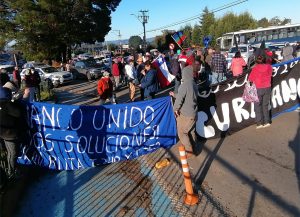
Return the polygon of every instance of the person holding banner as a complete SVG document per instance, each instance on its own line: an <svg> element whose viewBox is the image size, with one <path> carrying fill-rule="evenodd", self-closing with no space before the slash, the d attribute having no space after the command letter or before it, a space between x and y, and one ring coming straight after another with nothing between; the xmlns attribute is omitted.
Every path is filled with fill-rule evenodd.
<svg viewBox="0 0 300 217"><path fill-rule="evenodd" d="M198 88L193 76L194 66L190 65L183 68L182 73L182 83L179 88L177 96L172 92L170 92L170 95L176 98L173 108L177 120L177 124L178 136L181 142L185 147L188 156L194 156L193 148L192 144L195 142L196 138L195 131L196 115L198 110L198 100L197 102L198 94ZM194 141L190 141L190 134L193 139Z"/></svg>
<svg viewBox="0 0 300 217"><path fill-rule="evenodd" d="M270 112L269 114L268 106L270 101L271 95L271 86L272 70L273 72L272 67L270 64L266 64L265 62L265 58L262 56L257 56L256 61L256 65L253 67L249 76L249 81L254 83L257 89L257 93L259 100L259 101L254 103L254 107L256 118L257 129L268 127L271 125Z"/></svg>
<svg viewBox="0 0 300 217"><path fill-rule="evenodd" d="M4 141L5 146L7 150L8 172L8 178L11 180L19 177L19 172L17 169L17 159L20 143L26 130L26 123L24 116L25 111L23 111L22 106L16 102L12 102L12 94L11 90L5 87L0 87L0 118L1 122L0 127L0 139Z"/></svg>
<svg viewBox="0 0 300 217"><path fill-rule="evenodd" d="M157 76L157 72L153 67L151 61L149 61L149 60L145 62L145 69L140 72L144 75L144 76L141 81L141 84L138 86L143 89L144 89L144 97L148 98L149 99L154 99L155 97L156 92L158 92L159 88L159 86Z"/></svg>

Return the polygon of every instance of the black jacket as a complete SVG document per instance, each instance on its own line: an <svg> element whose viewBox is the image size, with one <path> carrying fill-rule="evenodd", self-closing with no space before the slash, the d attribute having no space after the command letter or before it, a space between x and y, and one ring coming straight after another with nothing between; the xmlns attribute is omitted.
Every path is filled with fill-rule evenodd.
<svg viewBox="0 0 300 217"><path fill-rule="evenodd" d="M26 123L22 107L18 102L12 102L9 100L0 100L0 137L5 140L18 140L26 131Z"/></svg>

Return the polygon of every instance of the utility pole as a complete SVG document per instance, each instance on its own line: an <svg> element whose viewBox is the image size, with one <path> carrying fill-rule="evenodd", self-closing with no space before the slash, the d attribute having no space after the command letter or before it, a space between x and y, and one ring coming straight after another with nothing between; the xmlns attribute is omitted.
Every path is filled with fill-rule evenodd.
<svg viewBox="0 0 300 217"><path fill-rule="evenodd" d="M119 33L117 35L118 37L120 49L121 55L122 53L122 48L121 39L121 35L120 30L112 30Z"/></svg>
<svg viewBox="0 0 300 217"><path fill-rule="evenodd" d="M140 11L140 15L138 17L140 21L141 19L141 22L143 25L144 34L143 39L143 50L146 51L146 32L145 25L148 21L149 17L148 12L148 10L140 10L139 13Z"/></svg>

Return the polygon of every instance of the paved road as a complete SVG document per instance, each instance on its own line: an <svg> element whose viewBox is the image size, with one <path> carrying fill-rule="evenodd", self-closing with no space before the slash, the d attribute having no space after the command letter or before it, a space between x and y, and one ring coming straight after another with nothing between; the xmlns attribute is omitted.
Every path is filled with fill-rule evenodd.
<svg viewBox="0 0 300 217"><path fill-rule="evenodd" d="M198 156L189 160L195 187L201 200L196 206L188 207L183 204L184 187L178 155L177 146L173 146L170 150L160 150L132 161L128 161L107 166L76 171L70 171L56 172L48 171L31 184L27 192L24 196L17 216L248 216L300 216L300 121L300 113L295 111L274 118L271 128L257 130L251 126L233 135L224 138L198 142ZM74 104L87 104L94 105L98 103L95 91L96 82L90 82L65 86L56 90L60 99L59 103ZM171 160L171 165L160 170L155 169L154 163L167 157ZM116 93L120 102L126 102L128 98L128 89Z"/></svg>

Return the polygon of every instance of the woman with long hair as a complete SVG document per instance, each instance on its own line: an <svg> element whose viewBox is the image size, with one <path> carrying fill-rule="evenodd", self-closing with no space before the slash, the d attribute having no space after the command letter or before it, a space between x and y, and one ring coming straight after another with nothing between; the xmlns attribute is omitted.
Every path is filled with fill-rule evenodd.
<svg viewBox="0 0 300 217"><path fill-rule="evenodd" d="M232 72L234 77L236 77L242 74L243 72L243 67L245 67L247 65L245 61L242 57L240 51L237 51L235 54L234 58L232 58L231 69Z"/></svg>

